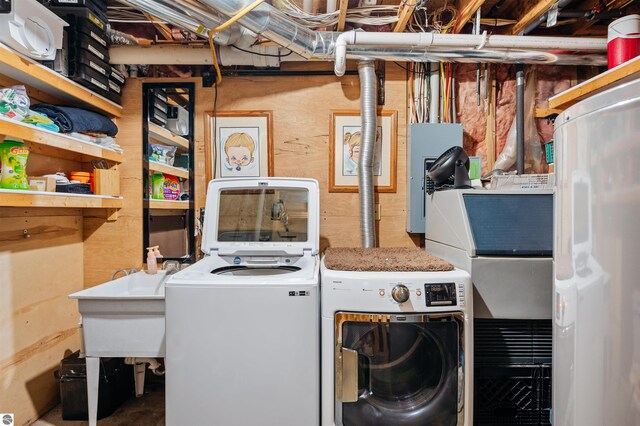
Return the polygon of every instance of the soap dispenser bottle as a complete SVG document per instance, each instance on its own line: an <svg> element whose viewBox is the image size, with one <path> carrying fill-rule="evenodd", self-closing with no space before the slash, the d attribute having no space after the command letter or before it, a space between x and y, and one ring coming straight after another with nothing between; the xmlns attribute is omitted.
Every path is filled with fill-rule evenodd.
<svg viewBox="0 0 640 426"><path fill-rule="evenodd" d="M150 274L157 274L157 259L155 253L155 251L156 247L148 247L147 250L148 250L147 257L147 273Z"/></svg>

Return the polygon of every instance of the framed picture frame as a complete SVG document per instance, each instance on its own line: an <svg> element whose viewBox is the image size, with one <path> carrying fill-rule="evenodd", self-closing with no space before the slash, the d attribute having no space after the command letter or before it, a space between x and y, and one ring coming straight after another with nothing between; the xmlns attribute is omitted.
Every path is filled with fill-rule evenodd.
<svg viewBox="0 0 640 426"><path fill-rule="evenodd" d="M335 110L330 112L330 136L329 140L330 156L329 192L358 192L358 175L357 171L359 155L361 132L361 125L360 110ZM397 152L397 111L389 110L378 111L376 129L376 138L373 163L374 175L374 187L377 192L383 192L392 193L396 192Z"/></svg>
<svg viewBox="0 0 640 426"><path fill-rule="evenodd" d="M230 111L206 112L205 115L207 124L205 145L206 173L207 182L213 178L248 177L273 176L273 122L272 111L263 111Z"/></svg>

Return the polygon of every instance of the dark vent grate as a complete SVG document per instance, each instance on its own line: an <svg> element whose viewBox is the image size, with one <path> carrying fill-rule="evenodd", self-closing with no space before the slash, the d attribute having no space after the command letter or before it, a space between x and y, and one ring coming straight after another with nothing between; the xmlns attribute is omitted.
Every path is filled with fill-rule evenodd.
<svg viewBox="0 0 640 426"><path fill-rule="evenodd" d="M552 325L551 320L513 320L491 319L474 319L474 363L479 364L546 364L551 363L552 351Z"/></svg>
<svg viewBox="0 0 640 426"><path fill-rule="evenodd" d="M551 366L533 366L531 367L476 367L475 372L474 419L474 425L478 426L501 425L550 425L551 407Z"/></svg>

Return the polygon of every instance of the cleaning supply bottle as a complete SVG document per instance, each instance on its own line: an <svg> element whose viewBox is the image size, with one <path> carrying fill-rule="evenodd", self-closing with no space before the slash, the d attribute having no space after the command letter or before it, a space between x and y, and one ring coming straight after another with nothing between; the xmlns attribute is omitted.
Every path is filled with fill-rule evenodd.
<svg viewBox="0 0 640 426"><path fill-rule="evenodd" d="M151 178L152 186L152 199L164 200L164 177L163 173L158 173L153 174Z"/></svg>
<svg viewBox="0 0 640 426"><path fill-rule="evenodd" d="M149 274L157 274L157 259L155 255L155 250L157 250L157 246L155 247L147 247L148 252L147 255L147 271L145 271Z"/></svg>

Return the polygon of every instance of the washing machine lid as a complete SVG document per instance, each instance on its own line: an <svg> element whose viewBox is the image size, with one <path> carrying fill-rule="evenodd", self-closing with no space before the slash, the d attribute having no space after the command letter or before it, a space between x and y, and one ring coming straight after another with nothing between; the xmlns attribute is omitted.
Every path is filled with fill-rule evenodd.
<svg viewBox="0 0 640 426"><path fill-rule="evenodd" d="M201 248L204 253L222 256L235 255L268 256L300 256L307 254L316 255L319 250L319 186L317 181L312 179L264 177L266 178L237 178L217 179L210 181L208 186Z"/></svg>

